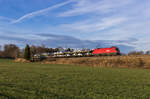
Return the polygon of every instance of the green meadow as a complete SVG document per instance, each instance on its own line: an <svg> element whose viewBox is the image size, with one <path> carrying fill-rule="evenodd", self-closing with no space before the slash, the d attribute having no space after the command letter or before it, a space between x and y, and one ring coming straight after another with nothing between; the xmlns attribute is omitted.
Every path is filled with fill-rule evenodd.
<svg viewBox="0 0 150 99"><path fill-rule="evenodd" d="M34 63L16 63L11 60L1 59L0 62L0 99L150 99L150 70L148 69L132 69L110 68L106 68L94 67L82 66L66 65L62 65Z"/></svg>

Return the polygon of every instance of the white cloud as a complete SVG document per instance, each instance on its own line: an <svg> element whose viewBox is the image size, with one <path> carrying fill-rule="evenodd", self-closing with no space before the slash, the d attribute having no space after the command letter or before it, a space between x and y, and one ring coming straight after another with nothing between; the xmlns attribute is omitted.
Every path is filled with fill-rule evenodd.
<svg viewBox="0 0 150 99"><path fill-rule="evenodd" d="M73 8L67 11L60 14L58 15L62 17L71 16L82 15L88 13L98 13L96 14L108 13L113 12L117 9L123 6L127 6L126 5L131 3L135 0L79 0L76 2L77 3L73 5Z"/></svg>
<svg viewBox="0 0 150 99"><path fill-rule="evenodd" d="M72 31L89 32L92 32L99 31L111 28L112 27L116 26L126 21L127 19L123 17L107 17L109 18L97 19L93 19L80 22L78 22L71 24L64 24L60 25L61 28L65 28L63 29L66 30L64 29Z"/></svg>
<svg viewBox="0 0 150 99"><path fill-rule="evenodd" d="M27 14L11 22L12 24L20 22L23 20L28 19L33 17L38 16L46 12L50 11L54 9L56 9L60 7L64 6L74 1L72 0L68 0L68 1L58 4L55 5L44 9L33 12Z"/></svg>

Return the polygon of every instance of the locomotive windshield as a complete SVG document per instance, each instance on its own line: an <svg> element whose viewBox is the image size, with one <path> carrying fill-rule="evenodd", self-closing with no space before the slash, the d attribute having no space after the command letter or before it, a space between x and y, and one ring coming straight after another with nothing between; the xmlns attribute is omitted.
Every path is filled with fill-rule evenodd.
<svg viewBox="0 0 150 99"><path fill-rule="evenodd" d="M117 51L119 51L119 48L116 48Z"/></svg>

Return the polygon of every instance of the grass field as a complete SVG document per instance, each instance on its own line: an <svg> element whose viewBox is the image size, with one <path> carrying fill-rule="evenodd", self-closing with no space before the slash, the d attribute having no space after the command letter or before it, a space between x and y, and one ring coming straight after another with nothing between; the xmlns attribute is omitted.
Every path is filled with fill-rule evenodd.
<svg viewBox="0 0 150 99"><path fill-rule="evenodd" d="M61 65L55 65L35 63L15 63L11 60L2 60L1 58L0 63L0 99L150 99L150 70L146 69L127 69L111 68L89 67L83 66Z"/></svg>

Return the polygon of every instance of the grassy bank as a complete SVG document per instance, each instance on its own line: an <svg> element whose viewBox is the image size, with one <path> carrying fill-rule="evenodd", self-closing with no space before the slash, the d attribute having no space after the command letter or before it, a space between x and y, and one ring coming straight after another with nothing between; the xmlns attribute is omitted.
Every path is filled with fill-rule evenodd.
<svg viewBox="0 0 150 99"><path fill-rule="evenodd" d="M52 64L66 64L81 65L91 66L98 67L119 67L123 68L121 67L126 68L150 68L150 55L141 55L137 56L107 56L93 57L89 57L73 58L50 58L50 59L43 62L43 63Z"/></svg>
<svg viewBox="0 0 150 99"><path fill-rule="evenodd" d="M146 98L146 99L150 98L150 70L138 69L124 69L112 68L86 67L67 65L55 65L35 63L14 63L13 61L9 60L0 60L0 99L142 99Z"/></svg>

